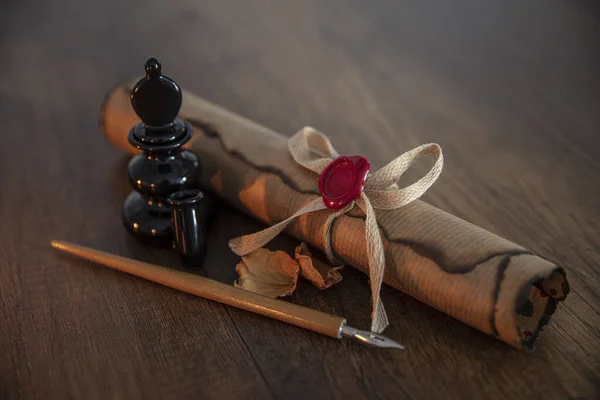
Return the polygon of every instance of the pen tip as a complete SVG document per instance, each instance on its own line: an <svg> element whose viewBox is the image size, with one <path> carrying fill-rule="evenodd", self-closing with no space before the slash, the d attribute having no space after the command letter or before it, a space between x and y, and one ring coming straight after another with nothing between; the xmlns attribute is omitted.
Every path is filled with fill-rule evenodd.
<svg viewBox="0 0 600 400"><path fill-rule="evenodd" d="M398 343L388 338L387 348L396 348L404 350L405 348L405 347Z"/></svg>

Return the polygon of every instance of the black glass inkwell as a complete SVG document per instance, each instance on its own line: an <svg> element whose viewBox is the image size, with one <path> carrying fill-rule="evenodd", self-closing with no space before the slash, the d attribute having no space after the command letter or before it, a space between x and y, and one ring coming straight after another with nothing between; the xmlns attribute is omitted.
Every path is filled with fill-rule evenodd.
<svg viewBox="0 0 600 400"><path fill-rule="evenodd" d="M201 168L200 162L196 154L181 147L192 138L192 125L177 116L182 103L182 94L178 85L170 78L162 74L161 64L157 58L149 57L145 64L145 76L136 83L131 92L131 103L141 122L131 128L128 138L130 144L143 152L131 158L128 167L129 182L134 189L125 201L123 209L123 221L127 229L133 234L159 247L173 247L187 259L197 259L205 244L204 238L208 203L202 192L195 188Z"/></svg>

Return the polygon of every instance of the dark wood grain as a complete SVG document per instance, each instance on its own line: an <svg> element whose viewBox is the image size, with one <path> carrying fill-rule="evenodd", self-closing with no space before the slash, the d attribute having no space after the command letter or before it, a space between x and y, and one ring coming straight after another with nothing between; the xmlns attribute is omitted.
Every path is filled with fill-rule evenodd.
<svg viewBox="0 0 600 400"><path fill-rule="evenodd" d="M454 398L598 398L600 383L600 205L600 8L596 1L531 0L479 1L322 1L284 2L273 0L204 2L186 1L85 2L70 0L16 2L0 2L0 114L3 155L0 160L0 399L120 398L124 399L175 398ZM287 135L308 124L330 135L340 152L363 152L377 169L408 148L431 141L442 145L446 160L444 174L423 199L564 265L573 290L542 335L535 355L523 354L385 286L382 292L392 323L385 333L409 346L406 352L373 351L347 341L336 341L271 320L200 299L57 254L47 244L54 238L178 268L176 255L144 246L126 233L120 222L121 203L128 192L125 158L104 140L96 120L103 97L114 83L140 75L143 62L150 54L161 58L165 72L185 88ZM301 284L290 302L345 316L353 326L369 326L369 288L366 276L347 268L342 283L324 292ZM222 205L211 236L205 275L231 282L236 258L227 248L228 239L259 225ZM296 242L283 236L269 246L291 250Z"/></svg>

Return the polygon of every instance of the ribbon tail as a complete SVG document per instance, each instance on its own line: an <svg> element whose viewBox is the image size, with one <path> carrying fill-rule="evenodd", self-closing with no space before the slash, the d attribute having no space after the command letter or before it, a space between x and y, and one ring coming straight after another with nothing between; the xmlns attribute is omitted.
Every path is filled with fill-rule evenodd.
<svg viewBox="0 0 600 400"><path fill-rule="evenodd" d="M234 253L240 256L244 256L265 245L281 232L296 218L304 214L324 209L326 208L321 198L320 197L313 200L307 204L290 217L282 221L277 224L263 230L250 235L246 235L230 240L229 246Z"/></svg>
<svg viewBox="0 0 600 400"><path fill-rule="evenodd" d="M373 332L380 333L389 325L389 321L380 297L380 293L385 267L385 255L382 241L374 210L367 196L363 192L357 202L358 206L365 212L366 216L365 231L367 246L367 256L369 260L369 273L373 307L371 329Z"/></svg>

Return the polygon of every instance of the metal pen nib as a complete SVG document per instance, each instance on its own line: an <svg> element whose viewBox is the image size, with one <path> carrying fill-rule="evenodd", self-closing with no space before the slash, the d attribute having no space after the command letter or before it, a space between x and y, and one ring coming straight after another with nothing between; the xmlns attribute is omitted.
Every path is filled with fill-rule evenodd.
<svg viewBox="0 0 600 400"><path fill-rule="evenodd" d="M340 329L342 337L352 338L358 340L367 345L372 347L385 348L395 348L404 349L404 347L398 343L380 334L369 331L359 330L343 324Z"/></svg>

